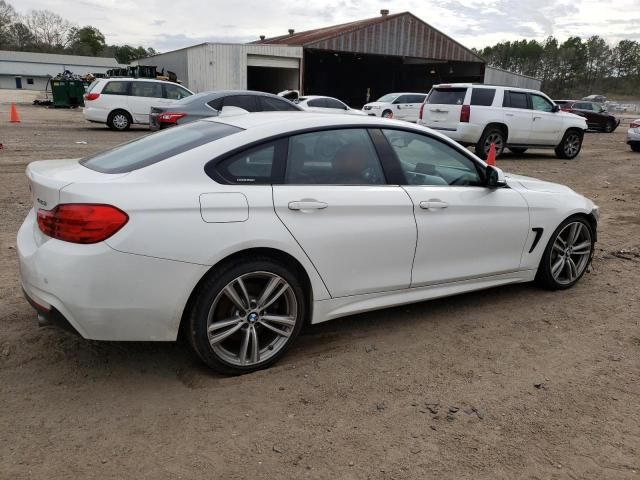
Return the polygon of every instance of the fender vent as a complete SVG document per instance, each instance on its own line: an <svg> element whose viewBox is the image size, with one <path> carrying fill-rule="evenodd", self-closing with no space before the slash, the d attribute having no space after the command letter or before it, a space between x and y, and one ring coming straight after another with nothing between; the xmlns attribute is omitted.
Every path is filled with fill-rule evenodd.
<svg viewBox="0 0 640 480"><path fill-rule="evenodd" d="M528 253L532 253L535 248L537 245L541 237L544 230L543 228L532 228L532 230L535 234L535 238L534 239L531 247Z"/></svg>

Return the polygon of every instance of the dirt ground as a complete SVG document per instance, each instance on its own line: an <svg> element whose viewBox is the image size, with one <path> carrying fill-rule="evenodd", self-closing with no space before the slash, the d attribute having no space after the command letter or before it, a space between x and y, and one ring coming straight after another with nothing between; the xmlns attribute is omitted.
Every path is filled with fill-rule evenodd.
<svg viewBox="0 0 640 480"><path fill-rule="evenodd" d="M0 250L0 478L13 479L190 479L299 478L336 479L640 479L640 154L633 154L624 143L627 121L613 134L589 133L577 161L557 160L550 151L529 152L520 158L508 155L497 163L505 170L563 183L597 201L602 211L597 251L591 271L570 291L548 292L527 284L491 290L350 317L309 328L285 358L271 369L242 377L224 378L208 372L182 344L106 343L89 342L53 328L38 328L34 312L20 294L15 235L30 206L24 168L31 160L78 157L142 135L143 128L122 134L84 122L81 112L19 105L22 124L7 124L9 105L0 103Z"/></svg>

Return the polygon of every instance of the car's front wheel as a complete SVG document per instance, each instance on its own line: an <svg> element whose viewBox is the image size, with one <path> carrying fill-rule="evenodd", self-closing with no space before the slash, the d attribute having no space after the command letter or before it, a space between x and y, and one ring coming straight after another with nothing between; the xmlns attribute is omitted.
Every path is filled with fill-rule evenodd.
<svg viewBox="0 0 640 480"><path fill-rule="evenodd" d="M581 131L571 129L566 132L561 141L556 147L555 149L556 157L564 159L573 159L578 155L582 147L583 135Z"/></svg>
<svg viewBox="0 0 640 480"><path fill-rule="evenodd" d="M589 221L583 217L570 217L561 224L553 233L546 248L537 272L536 280L539 285L553 290L570 288L580 279L585 272L591 260L594 251L595 233Z"/></svg>
<svg viewBox="0 0 640 480"><path fill-rule="evenodd" d="M300 331L304 322L306 307L304 292L295 272L268 258L260 258L228 266L210 276L199 289L189 316L189 338L196 353L209 367L221 373L231 375L247 373L268 367L283 356Z"/></svg>
<svg viewBox="0 0 640 480"><path fill-rule="evenodd" d="M392 119L393 117L393 112L390 110L386 110L382 113L382 117L385 118Z"/></svg>

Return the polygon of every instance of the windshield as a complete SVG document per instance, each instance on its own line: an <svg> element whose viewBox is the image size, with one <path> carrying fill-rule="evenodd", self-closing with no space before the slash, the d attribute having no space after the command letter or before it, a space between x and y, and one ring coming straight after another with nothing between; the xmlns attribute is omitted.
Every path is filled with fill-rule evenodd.
<svg viewBox="0 0 640 480"><path fill-rule="evenodd" d="M377 100L378 102L391 103L400 95L397 94L387 94L381 97Z"/></svg>
<svg viewBox="0 0 640 480"><path fill-rule="evenodd" d="M243 129L222 123L206 121L199 121L175 127L139 138L106 151L98 153L81 160L80 164L90 169L103 173L125 173L145 167L240 131Z"/></svg>

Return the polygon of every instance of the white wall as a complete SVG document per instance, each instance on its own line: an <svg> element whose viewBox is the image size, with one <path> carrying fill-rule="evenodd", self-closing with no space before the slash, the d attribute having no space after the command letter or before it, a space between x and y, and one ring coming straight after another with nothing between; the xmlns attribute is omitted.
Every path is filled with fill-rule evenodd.
<svg viewBox="0 0 640 480"><path fill-rule="evenodd" d="M44 91L47 85L48 77L28 76L19 76L22 81L22 90L31 90ZM16 89L16 80L15 82L16 75L6 75L0 74L0 89ZM33 85L28 85L28 79L33 79Z"/></svg>
<svg viewBox="0 0 640 480"><path fill-rule="evenodd" d="M489 84L503 86L507 86L540 90L541 86L541 81L532 77L530 77L487 66L485 70L484 83Z"/></svg>

